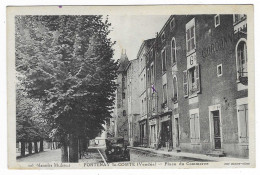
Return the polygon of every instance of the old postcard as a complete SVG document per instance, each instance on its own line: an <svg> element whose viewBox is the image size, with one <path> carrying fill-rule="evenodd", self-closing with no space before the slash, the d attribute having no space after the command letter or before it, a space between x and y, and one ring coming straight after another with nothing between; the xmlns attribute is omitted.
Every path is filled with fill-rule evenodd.
<svg viewBox="0 0 260 175"><path fill-rule="evenodd" d="M7 14L8 124L8 167L12 169L46 169L79 168L88 169L113 168L220 168L255 167L255 127L254 62L253 5L162 5L158 6L41 6L7 7Z"/></svg>

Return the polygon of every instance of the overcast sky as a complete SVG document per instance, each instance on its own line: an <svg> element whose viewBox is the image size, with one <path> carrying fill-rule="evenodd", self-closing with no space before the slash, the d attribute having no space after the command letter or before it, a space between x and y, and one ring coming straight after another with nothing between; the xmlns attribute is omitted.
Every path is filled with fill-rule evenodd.
<svg viewBox="0 0 260 175"><path fill-rule="evenodd" d="M148 39L153 38L156 36L156 32L160 32L160 31L169 17L169 16L147 16L143 15L141 16L136 16L133 15L129 16L109 16L109 21L111 24L111 29L114 31L111 31L110 36L113 41L116 41L116 45L114 47L115 50L114 59L119 59L122 51L122 49L126 49L126 53L127 55L129 60L131 60L136 59L139 49L143 41L144 40Z"/></svg>

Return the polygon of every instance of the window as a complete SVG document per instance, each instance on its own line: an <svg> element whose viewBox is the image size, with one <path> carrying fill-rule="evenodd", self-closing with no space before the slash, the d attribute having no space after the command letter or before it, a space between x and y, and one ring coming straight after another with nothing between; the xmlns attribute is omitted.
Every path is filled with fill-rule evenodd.
<svg viewBox="0 0 260 175"><path fill-rule="evenodd" d="M215 27L219 26L220 24L220 15L219 14L214 17Z"/></svg>
<svg viewBox="0 0 260 175"><path fill-rule="evenodd" d="M172 100L175 104L177 101L177 79L175 76L173 79L173 98Z"/></svg>
<svg viewBox="0 0 260 175"><path fill-rule="evenodd" d="M191 143L199 143L200 141L200 128L199 117L198 113L191 113L190 116L190 135Z"/></svg>
<svg viewBox="0 0 260 175"><path fill-rule="evenodd" d="M218 64L220 65L217 65L217 75L218 77L222 76L222 64Z"/></svg>
<svg viewBox="0 0 260 175"><path fill-rule="evenodd" d="M195 20L194 17L191 21L186 24L186 43L187 55L191 54L194 50L195 51L196 46L195 35Z"/></svg>
<svg viewBox="0 0 260 175"><path fill-rule="evenodd" d="M144 114L147 114L147 105L146 96L144 99Z"/></svg>
<svg viewBox="0 0 260 175"><path fill-rule="evenodd" d="M176 47L175 38L173 38L171 42L171 56L172 64L175 64L176 62Z"/></svg>
<svg viewBox="0 0 260 175"><path fill-rule="evenodd" d="M162 52L162 58L161 56L162 60L162 69L163 73L166 72L166 51L165 48Z"/></svg>
<svg viewBox="0 0 260 175"><path fill-rule="evenodd" d="M144 77L143 81L144 79L143 84L143 88L145 91L146 87L146 80L145 75L144 73Z"/></svg>
<svg viewBox="0 0 260 175"><path fill-rule="evenodd" d="M150 76L151 78L150 73L150 69L148 67L147 72L147 82L150 83L151 81Z"/></svg>
<svg viewBox="0 0 260 175"><path fill-rule="evenodd" d="M236 48L237 47L236 51L237 61L237 71L238 73L237 76L239 80L241 77L246 77L248 76L247 67L247 60L248 62L247 55L247 47L245 39L243 39L237 44Z"/></svg>
<svg viewBox="0 0 260 175"><path fill-rule="evenodd" d="M152 63L151 68L151 83L155 82L154 81L154 65Z"/></svg>
<svg viewBox="0 0 260 175"><path fill-rule="evenodd" d="M200 70L199 65L196 65L187 70L183 71L183 79L184 97L186 97L196 95L198 93L200 93Z"/></svg>
<svg viewBox="0 0 260 175"><path fill-rule="evenodd" d="M170 23L170 29L173 30L175 26L175 18L173 18Z"/></svg>
<svg viewBox="0 0 260 175"><path fill-rule="evenodd" d="M157 98L156 93L153 92L152 95L152 111L155 112L156 110L156 100Z"/></svg>
<svg viewBox="0 0 260 175"><path fill-rule="evenodd" d="M163 103L166 104L167 104L167 84L164 84L163 87Z"/></svg>
<svg viewBox="0 0 260 175"><path fill-rule="evenodd" d="M123 116L126 116L126 110L123 110Z"/></svg>
<svg viewBox="0 0 260 175"><path fill-rule="evenodd" d="M122 98L125 99L125 93L122 93Z"/></svg>
<svg viewBox="0 0 260 175"><path fill-rule="evenodd" d="M239 131L238 136L239 134L239 139L240 143L248 143L249 138L248 127L248 104L243 104L238 106L238 125Z"/></svg>
<svg viewBox="0 0 260 175"><path fill-rule="evenodd" d="M142 115L144 115L144 101L142 99L141 107L142 111Z"/></svg>
<svg viewBox="0 0 260 175"><path fill-rule="evenodd" d="M126 78L122 77L122 89L125 89L125 79Z"/></svg>
<svg viewBox="0 0 260 175"><path fill-rule="evenodd" d="M165 40L165 33L163 32L161 36L161 42L164 42Z"/></svg>

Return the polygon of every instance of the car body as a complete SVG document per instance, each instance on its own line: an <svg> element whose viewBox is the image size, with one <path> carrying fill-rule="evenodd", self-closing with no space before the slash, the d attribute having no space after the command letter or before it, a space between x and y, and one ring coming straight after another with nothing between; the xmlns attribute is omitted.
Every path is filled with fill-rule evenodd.
<svg viewBox="0 0 260 175"><path fill-rule="evenodd" d="M105 153L108 161L126 160L129 161L130 159L130 153L128 147L127 149L127 144L123 137L113 137L105 140L106 142L106 148Z"/></svg>

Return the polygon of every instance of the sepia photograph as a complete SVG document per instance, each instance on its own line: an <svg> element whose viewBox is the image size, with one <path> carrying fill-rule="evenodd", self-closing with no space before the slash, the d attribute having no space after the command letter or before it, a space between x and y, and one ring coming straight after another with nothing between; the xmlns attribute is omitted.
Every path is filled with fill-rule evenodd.
<svg viewBox="0 0 260 175"><path fill-rule="evenodd" d="M44 7L7 7L7 17L11 19L7 24L9 31L7 41L8 51L13 52L8 55L8 165L11 169L30 168L134 168L217 168L255 167L254 92L250 87L254 85L253 31L253 9L251 5L218 6L214 5L181 8L170 6L140 6L135 8L129 6L77 7L56 6ZM34 13L36 9L42 10L41 13ZM144 9L144 13L140 13L140 9Z"/></svg>

